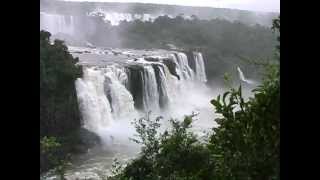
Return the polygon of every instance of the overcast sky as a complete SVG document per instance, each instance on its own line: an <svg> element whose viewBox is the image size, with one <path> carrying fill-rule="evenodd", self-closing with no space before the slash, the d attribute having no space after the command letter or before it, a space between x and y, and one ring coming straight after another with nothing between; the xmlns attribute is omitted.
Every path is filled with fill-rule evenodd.
<svg viewBox="0 0 320 180"><path fill-rule="evenodd" d="M71 1L85 1L106 2L136 2L147 3L168 4L182 5L191 6L205 6L210 7L227 8L258 11L269 12L280 12L280 0L68 0Z"/></svg>

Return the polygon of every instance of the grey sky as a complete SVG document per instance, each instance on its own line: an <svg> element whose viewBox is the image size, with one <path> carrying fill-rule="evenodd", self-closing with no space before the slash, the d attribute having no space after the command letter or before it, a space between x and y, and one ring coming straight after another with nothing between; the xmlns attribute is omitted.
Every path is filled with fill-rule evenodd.
<svg viewBox="0 0 320 180"><path fill-rule="evenodd" d="M236 9L249 10L255 11L270 12L280 12L280 0L68 0L71 1L85 1L106 2L137 2L146 3L167 4L183 5L190 6L205 6L209 7L228 8Z"/></svg>

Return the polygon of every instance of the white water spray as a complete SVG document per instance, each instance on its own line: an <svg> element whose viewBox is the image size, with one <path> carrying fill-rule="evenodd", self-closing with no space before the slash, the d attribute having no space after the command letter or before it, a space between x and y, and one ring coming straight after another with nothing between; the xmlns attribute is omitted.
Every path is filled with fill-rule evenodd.
<svg viewBox="0 0 320 180"><path fill-rule="evenodd" d="M105 94L104 88L104 84L105 78L103 74L100 70L91 68L83 68L83 78L76 79L76 87L79 105L82 115L83 122L83 126L89 130L98 133L102 129L107 127L111 124L113 120L111 112L111 107L109 102Z"/></svg>
<svg viewBox="0 0 320 180"><path fill-rule="evenodd" d="M186 54L179 52L172 52L169 56L171 61L175 64L175 70L179 78L169 72L167 65L163 64L161 58L156 62L150 62L142 59L137 62L133 61L128 61L126 65L119 64L115 63L102 66L83 67L83 78L77 80L76 85L78 97L83 119L84 127L98 134L105 134L106 128L110 129L113 123L124 119L128 120L130 118L137 117L138 111L136 108L135 100L132 94L137 92L130 92L127 86L129 84L136 86L140 86L141 94L141 101L144 113L150 111L161 116L163 113L176 114L176 108L183 107L181 113L185 116L187 110L191 113L193 106L186 108L186 104L195 104L188 100L193 96L191 92L200 90L205 88L205 84L206 78L203 59L201 53L197 52L194 59L196 68L195 72L190 68ZM128 72L130 75L130 63L135 66L139 66L137 73L138 79L129 79ZM141 84L135 81L141 79ZM174 109L169 108L174 106Z"/></svg>
<svg viewBox="0 0 320 180"><path fill-rule="evenodd" d="M201 82L207 82L207 79L205 70L204 61L201 53L200 52L196 52L194 53L195 65L195 72L197 79Z"/></svg>
<svg viewBox="0 0 320 180"><path fill-rule="evenodd" d="M241 67L237 67L237 70L239 74L240 80L246 83L251 84L255 84L255 82L251 80L245 78L245 77L243 73L240 68Z"/></svg>

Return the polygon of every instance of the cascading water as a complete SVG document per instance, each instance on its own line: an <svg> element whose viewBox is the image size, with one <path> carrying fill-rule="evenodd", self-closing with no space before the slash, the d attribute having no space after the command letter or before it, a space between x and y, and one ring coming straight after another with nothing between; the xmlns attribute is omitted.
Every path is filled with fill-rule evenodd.
<svg viewBox="0 0 320 180"><path fill-rule="evenodd" d="M116 119L121 119L128 116L136 113L134 107L134 103L133 98L129 91L127 90L125 86L128 80L128 78L124 68L122 67L112 66L110 66L104 69L105 75L108 80L109 81L105 81L105 91L108 96L109 94L109 100L111 105L113 117Z"/></svg>
<svg viewBox="0 0 320 180"><path fill-rule="evenodd" d="M140 14L122 13L109 11L105 11L101 9L97 9L87 14L90 16L102 16L105 21L109 21L112 26L115 26L119 25L121 21L125 21L130 22L130 21L139 20L144 22L149 21L153 21L158 17L161 15L154 15L143 13L145 14ZM171 15L170 17L172 17Z"/></svg>
<svg viewBox="0 0 320 180"><path fill-rule="evenodd" d="M157 83L154 70L152 66L146 65L141 73L142 74L143 90L143 102L144 110L148 111L152 110L153 111L158 112L160 108L159 107L159 95Z"/></svg>
<svg viewBox="0 0 320 180"><path fill-rule="evenodd" d="M166 89L167 94L168 98L168 102L167 107L168 108L173 101L177 99L180 94L181 90L180 86L181 86L177 77L171 74L169 68L165 65L163 65L163 71L161 71L162 76L161 76L164 82L163 84L165 84L160 88Z"/></svg>
<svg viewBox="0 0 320 180"><path fill-rule="evenodd" d="M193 80L194 80L194 71L190 68L188 64L188 60L186 54L179 52L174 55L176 55L176 59L174 56L173 60L175 61L177 69L177 71L179 75L182 80L188 80L186 81Z"/></svg>
<svg viewBox="0 0 320 180"><path fill-rule="evenodd" d="M76 89L83 121L83 127L98 134L101 138L105 149L92 154L88 153L87 158L82 156L78 162L74 162L74 166L67 172L67 179L99 179L98 174L108 175L114 156L125 161L137 155L139 151L140 147L128 139L135 134L134 127L130 124L133 120L144 116L147 111L151 110L154 116L162 116L166 119L172 118L183 119L184 116L203 109L201 116L202 122L197 121L192 125L197 133L202 136L204 128L208 127L212 127L213 121L208 116L212 117L211 111L211 107L208 101L213 95L207 93L203 87L206 79L201 52L194 53L198 57L194 59L197 68L195 71L191 69L186 54L180 52L168 51L164 52L160 51L160 55L148 60L148 55L133 59L125 55L112 56L113 60L106 62L109 53L103 54L90 51L93 57L102 56L101 60L93 60L83 53L77 54L80 60L79 65L82 65L83 71L83 77L76 80ZM77 52L82 49L69 47L72 52ZM163 121L162 127L166 128L166 121ZM139 54L147 54L152 52L146 51ZM84 48L83 52L89 52L88 48Z"/></svg>
<svg viewBox="0 0 320 180"><path fill-rule="evenodd" d="M239 74L240 80L248 84L255 84L255 82L251 80L246 79L241 69L239 68L241 67L237 67L237 70Z"/></svg>
<svg viewBox="0 0 320 180"><path fill-rule="evenodd" d="M79 104L80 109L82 114L83 123L84 127L91 131L98 133L112 123L113 120L111 112L111 107L109 102L105 94L104 86L105 78L102 71L98 69L94 68L83 68L83 78L78 78L76 81L76 88Z"/></svg>
<svg viewBox="0 0 320 180"><path fill-rule="evenodd" d="M195 67L195 72L197 79L201 82L207 82L207 79L205 70L204 61L201 53L199 52L194 52L193 55L194 53Z"/></svg>
<svg viewBox="0 0 320 180"><path fill-rule="evenodd" d="M44 12L40 12L40 29L43 29L48 31L52 34L62 33L70 35L74 35L75 30L75 26L74 17L69 15L70 16L65 15L53 14L49 14Z"/></svg>
<svg viewBox="0 0 320 180"><path fill-rule="evenodd" d="M161 64L154 66L157 77L158 90L159 94L159 104L162 109L166 109L170 103L171 97L169 96L168 83L167 77L164 70L164 66Z"/></svg>
<svg viewBox="0 0 320 180"><path fill-rule="evenodd" d="M168 58L162 59L158 57L154 60L150 60L142 58L138 61L131 61L127 60L125 64L121 64L115 62L107 65L101 66L84 67L84 77L76 81L78 95L84 121L84 125L95 132L96 126L104 127L109 125L111 122L131 116L140 112L146 112L151 111L159 115L168 109L170 105L180 106L186 102L186 98L189 90L193 88L199 88L199 84L206 82L206 77L202 55L200 52L194 52L194 56L195 72L189 65L187 55L181 52L169 52ZM172 74L170 68L176 72L176 75ZM171 66L167 62L172 62Z"/></svg>

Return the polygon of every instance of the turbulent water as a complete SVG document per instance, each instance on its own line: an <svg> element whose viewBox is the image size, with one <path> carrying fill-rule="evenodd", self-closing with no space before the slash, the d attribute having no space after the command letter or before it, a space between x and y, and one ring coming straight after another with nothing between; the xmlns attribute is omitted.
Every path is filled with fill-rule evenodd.
<svg viewBox="0 0 320 180"><path fill-rule="evenodd" d="M123 162L135 156L139 151L139 146L128 139L134 135L135 131L131 124L134 119L142 117L148 112L151 111L152 118L159 116L163 116L163 128L167 127L167 119L172 118L183 119L184 115L189 115L193 112L201 112L194 124L193 130L200 135L204 135L204 130L211 128L214 124L213 117L213 111L209 102L213 95L211 91L207 88L205 83L207 81L204 63L201 52L194 52L188 56L183 52L160 50L147 51L139 50L123 50L73 47L69 47L70 52L75 56L79 57L80 61L78 65L82 66L83 70L83 77L76 80L76 89L84 127L100 136L103 141L103 147L96 150L92 150L85 155L81 156L75 160L72 168L68 171L67 175L68 179L74 179L78 178L82 179L89 178L98 179L101 174L108 175L113 158L118 158Z"/></svg>
<svg viewBox="0 0 320 180"><path fill-rule="evenodd" d="M87 54L101 56L108 60L104 62L100 61L90 61L95 58L90 58L82 53L79 57L83 60L79 63L83 65L84 76L76 81L76 85L80 107L81 109L85 127L92 131L97 132L102 128L107 127L117 119L122 119L131 116L136 116L151 111L155 114L162 115L170 110L170 106L186 100L184 96L187 91L195 91L206 90L205 82L206 82L206 74L204 66L204 61L200 52L194 52L192 59L194 62L194 68L190 67L188 61L190 61L185 53L172 51L136 52L130 54L136 54L135 58L126 56L121 59L121 56L106 55L107 50L102 53L96 51Z"/></svg>

